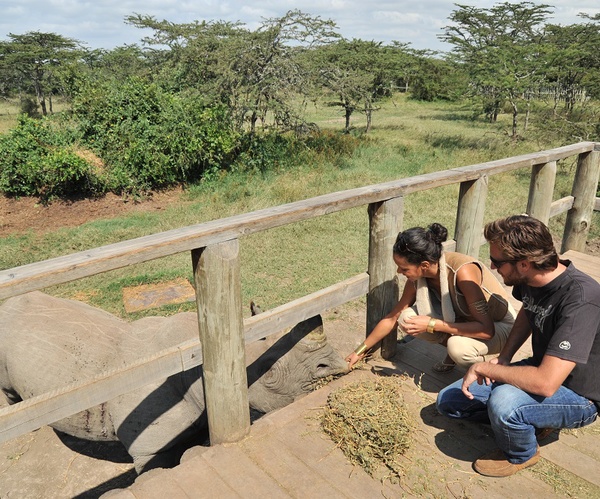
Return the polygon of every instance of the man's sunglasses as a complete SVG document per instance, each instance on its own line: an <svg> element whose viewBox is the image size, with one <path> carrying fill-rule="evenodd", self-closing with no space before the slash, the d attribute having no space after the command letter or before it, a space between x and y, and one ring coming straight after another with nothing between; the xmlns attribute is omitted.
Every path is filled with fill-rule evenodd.
<svg viewBox="0 0 600 499"><path fill-rule="evenodd" d="M498 260L490 256L490 260L493 265L497 268L499 269L501 266L507 263L515 263L519 261L520 260L509 259L511 260Z"/></svg>

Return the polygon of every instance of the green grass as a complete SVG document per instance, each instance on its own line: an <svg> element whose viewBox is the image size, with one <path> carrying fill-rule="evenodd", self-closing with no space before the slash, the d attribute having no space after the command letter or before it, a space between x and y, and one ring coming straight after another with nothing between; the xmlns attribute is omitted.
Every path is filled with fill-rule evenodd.
<svg viewBox="0 0 600 499"><path fill-rule="evenodd" d="M0 134L6 133L17 124L17 118L21 111L20 102L18 98L0 98ZM53 112L57 113L65 109L68 105L63 98L54 98L52 104L52 108ZM48 111L50 107L49 100L46 103ZM41 114L41 110L38 105L38 110Z"/></svg>
<svg viewBox="0 0 600 499"><path fill-rule="evenodd" d="M18 102L13 99L0 99L0 134L6 133L16 124L17 116L19 113L19 107Z"/></svg>
<svg viewBox="0 0 600 499"><path fill-rule="evenodd" d="M92 222L73 229L64 229L43 235L29 234L6 238L0 242L0 267L8 268L141 236L308 198L323 194L546 149L563 144L520 141L514 144L508 137L510 118L503 115L497 124L471 120L472 111L466 106L444 103L417 103L399 94L374 115L372 133L350 158L332 163L306 164L294 169L262 174L233 173L223 176L219 181L190 187L181 196L181 201L161 211ZM252 299L266 309L288 302L366 270L368 254L368 219L366 206L270 230L241 238L242 288L244 305ZM165 281L181 277L193 279L190 254L182 254L113 271L45 290L55 295L78 298L127 318L121 296L123 287ZM454 185L408 195L405 202L404 227L441 222L453 235L459 186ZM526 208L529 185L529 171L491 177L485 220L507 214L523 212ZM336 108L311 108L309 119L322 127L341 132L344 123ZM574 170L573 162L560 162L555 198L569 194ZM193 303L130 315L131 319L150 314L169 314L181 310L193 310ZM358 114L352 119L353 133L360 135L365 126L364 117Z"/></svg>

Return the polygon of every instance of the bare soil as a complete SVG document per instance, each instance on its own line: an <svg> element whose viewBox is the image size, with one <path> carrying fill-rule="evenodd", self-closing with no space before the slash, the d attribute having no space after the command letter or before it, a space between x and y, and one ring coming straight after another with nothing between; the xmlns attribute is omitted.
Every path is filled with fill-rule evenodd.
<svg viewBox="0 0 600 499"><path fill-rule="evenodd" d="M38 233L50 232L63 227L75 227L92 220L109 219L135 212L159 211L166 207L183 201L181 197L183 191L179 188L152 193L141 199L130 199L111 194L95 199L88 199L73 201L57 201L47 204L41 204L37 198L7 198L0 195L0 237L22 234L31 231ZM600 255L600 239L587 241L585 253L592 255ZM561 240L557 239L557 245Z"/></svg>
<svg viewBox="0 0 600 499"><path fill-rule="evenodd" d="M5 237L12 234L20 234L30 231L41 233L53 231L63 227L75 227L91 220L112 218L134 212L140 212L162 210L167 206L181 201L182 190L178 188L150 194L143 198L134 200L112 194L108 194L100 198L71 201L57 201L44 205L36 198L7 198L0 195L0 237Z"/></svg>

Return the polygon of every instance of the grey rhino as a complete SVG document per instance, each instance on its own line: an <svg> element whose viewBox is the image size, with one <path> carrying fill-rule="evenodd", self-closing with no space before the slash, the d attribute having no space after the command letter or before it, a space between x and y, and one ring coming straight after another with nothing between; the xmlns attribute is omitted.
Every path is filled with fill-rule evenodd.
<svg viewBox="0 0 600 499"><path fill-rule="evenodd" d="M8 299L0 307L0 388L10 403L15 403L122 366L157 351L198 337L197 314L190 312L167 317L148 317L129 323L101 310L80 302L53 297L40 292L33 292ZM138 389L54 423L52 427L64 433L89 440L120 441L132 457L138 474L156 467L170 467L176 465L186 448L201 443L207 434L207 429L201 365ZM328 343L323 330L321 316L316 316L299 324L279 339L257 341L246 346L250 408L262 414L287 405L300 395L307 393L318 379L347 371L347 364Z"/></svg>

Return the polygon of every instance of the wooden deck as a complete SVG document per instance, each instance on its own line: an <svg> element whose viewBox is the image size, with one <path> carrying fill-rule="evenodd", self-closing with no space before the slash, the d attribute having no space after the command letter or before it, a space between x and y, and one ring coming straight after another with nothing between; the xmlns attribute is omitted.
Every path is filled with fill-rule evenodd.
<svg viewBox="0 0 600 499"><path fill-rule="evenodd" d="M596 423L584 429L556 432L541 444L542 460L535 466L511 477L499 479L482 477L472 470L471 462L496 447L489 426L449 420L437 414L434 403L438 390L462 376L460 370L442 376L433 372L430 367L445 354L442 348L415 340L399 344L396 356L390 361L372 361L363 369L358 369L280 410L267 415L253 424L250 435L239 443L189 449L178 467L168 470L154 470L140 476L131 487L111 491L103 496L117 499L136 498L289 498L324 497L332 498L405 497L507 498L512 497L600 497L600 424ZM349 383L394 374L402 375L403 400L417 424L413 444L403 459L405 475L399 484L372 478L359 467L351 465L344 455L320 429L319 418L329 393ZM564 256L574 261L576 266L600 280L600 259L579 253L570 252ZM528 355L526 347L521 356Z"/></svg>

